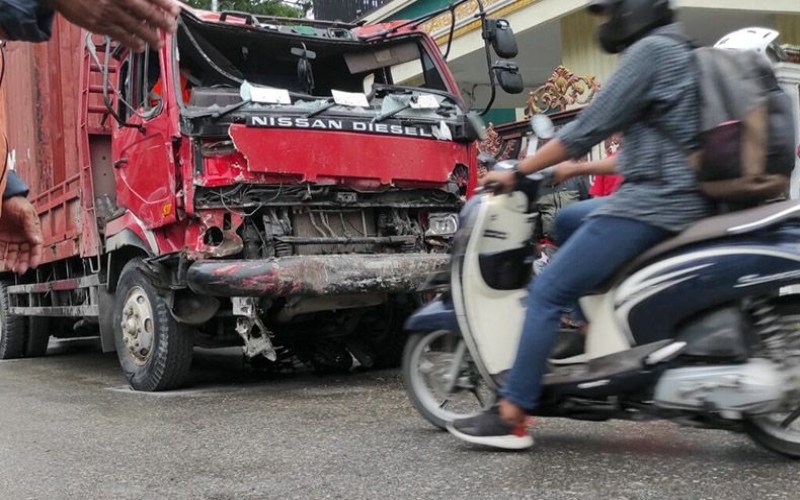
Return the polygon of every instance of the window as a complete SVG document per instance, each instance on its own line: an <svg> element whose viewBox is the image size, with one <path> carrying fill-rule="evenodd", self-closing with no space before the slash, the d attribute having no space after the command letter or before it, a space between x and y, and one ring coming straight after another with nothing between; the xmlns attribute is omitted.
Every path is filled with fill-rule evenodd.
<svg viewBox="0 0 800 500"><path fill-rule="evenodd" d="M140 54L132 53L122 64L120 68L120 81L122 85L124 99L127 103L120 102L119 113L125 120L134 112L145 118L158 114L163 106L164 92L158 54L155 50L148 49Z"/></svg>

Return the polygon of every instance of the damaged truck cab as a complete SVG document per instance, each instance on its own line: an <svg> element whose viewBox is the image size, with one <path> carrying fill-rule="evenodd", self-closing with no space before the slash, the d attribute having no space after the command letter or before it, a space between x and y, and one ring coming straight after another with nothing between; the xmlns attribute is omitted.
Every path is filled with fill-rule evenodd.
<svg viewBox="0 0 800 500"><path fill-rule="evenodd" d="M185 10L174 35L166 35L163 49L134 53L83 34L86 49L82 71L79 149L85 160L73 198L80 200L79 223L74 233L48 232L47 265L3 287L9 301L3 313L5 324L28 317L50 322L50 334L64 338L97 326L105 350L116 350L128 381L137 390L163 390L180 386L188 376L193 346L215 347L243 345L246 356L267 359L276 364L304 362L338 369L393 363L401 350L402 319L414 305L414 292L429 275L446 265L450 241L458 226L457 210L476 183L476 128L436 44L428 35L406 26L358 26L332 22L264 18L236 13L215 13ZM18 328L26 346L38 335L31 320ZM36 202L45 223L57 216L41 195ZM33 354L22 349L5 357Z"/></svg>

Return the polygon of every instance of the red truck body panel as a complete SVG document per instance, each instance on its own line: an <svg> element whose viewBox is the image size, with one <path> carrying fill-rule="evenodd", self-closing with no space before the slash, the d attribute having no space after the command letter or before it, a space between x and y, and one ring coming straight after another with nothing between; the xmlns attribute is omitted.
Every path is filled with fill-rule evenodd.
<svg viewBox="0 0 800 500"><path fill-rule="evenodd" d="M391 184L400 185L407 183L441 185L447 181L453 170L454 161L469 165L466 150L462 144L400 137L387 141L385 135L329 131L264 129L233 124L229 133L235 145L247 161L249 171L295 175L308 182L340 182L352 179L358 179L365 183L372 181L372 187ZM371 173L375 178L369 179Z"/></svg>
<svg viewBox="0 0 800 500"><path fill-rule="evenodd" d="M82 141L87 142L89 138L81 129L81 93L85 86L82 81L83 31L59 18L54 25L53 41L44 44L8 43L5 72L2 90L6 116L4 127L8 140L11 164L30 187L30 197L40 214L44 237L44 261L53 261L77 255L93 255L97 249L96 235L93 231L83 238L84 229L81 201L81 191L91 187L91 179L82 179ZM99 113L94 113L94 123L87 123L95 134L106 134L110 132L110 122L107 129L100 125ZM103 108L99 95L93 95L89 104L98 110ZM96 88L101 84L98 77L90 83ZM84 251L88 242L94 251ZM94 204L89 196L89 205Z"/></svg>

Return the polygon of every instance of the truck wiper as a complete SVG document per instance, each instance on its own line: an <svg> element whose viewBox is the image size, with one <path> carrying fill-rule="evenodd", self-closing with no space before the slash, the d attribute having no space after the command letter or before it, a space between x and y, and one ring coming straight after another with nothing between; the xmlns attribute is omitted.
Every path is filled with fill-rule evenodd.
<svg viewBox="0 0 800 500"><path fill-rule="evenodd" d="M249 104L253 104L252 99L248 99L214 110L186 111L182 114L190 119L206 117L216 120ZM296 98L321 100L311 95L289 91L289 96ZM314 116L330 108L336 104L327 104L322 107L311 111L306 117ZM332 98L326 98L326 102L332 102Z"/></svg>
<svg viewBox="0 0 800 500"><path fill-rule="evenodd" d="M335 106L336 104L335 100L331 97L324 100L327 102L320 107L305 114L303 117L308 118L316 116L322 113Z"/></svg>
<svg viewBox="0 0 800 500"><path fill-rule="evenodd" d="M407 110L411 108L411 102L410 99L408 103L396 109L378 115L374 117L371 121L371 123L377 123L394 116L403 111Z"/></svg>
<svg viewBox="0 0 800 500"><path fill-rule="evenodd" d="M385 84L373 84L373 94L382 90L390 92L408 91L432 94L444 97L462 107L463 107L463 103L456 96L449 92L436 89L432 89L417 87L402 86Z"/></svg>

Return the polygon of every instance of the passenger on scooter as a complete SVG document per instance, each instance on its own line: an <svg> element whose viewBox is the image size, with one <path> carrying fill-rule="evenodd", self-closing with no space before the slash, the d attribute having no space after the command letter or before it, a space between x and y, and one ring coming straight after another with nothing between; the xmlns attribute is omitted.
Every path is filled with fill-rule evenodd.
<svg viewBox="0 0 800 500"><path fill-rule="evenodd" d="M624 176L624 182L602 207L593 212L561 248L550 263L531 285L523 329L514 364L501 391L498 404L478 416L453 422L447 429L462 440L500 448L519 449L534 445L525 425L527 411L537 407L541 385L563 310L611 277L615 271L651 247L713 212L713 204L700 191L685 153L696 145L699 120L698 81L690 63L691 52L687 45L667 36L651 36L658 33L680 33L683 29L673 22L673 13L668 0L593 0L588 3L589 12L602 20L598 30L599 43L609 53L623 53L618 69L594 100L572 123L561 129L556 138L520 163L517 171L491 172L482 179L482 183L497 183L510 190L519 177L586 154L592 146L620 130L625 136L625 146L618 156L618 172Z"/></svg>

